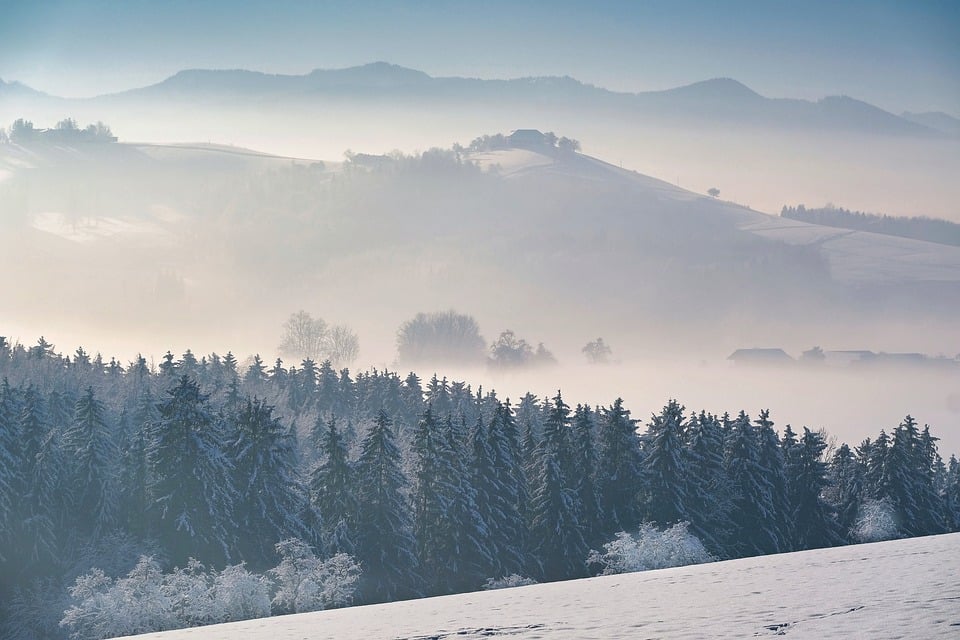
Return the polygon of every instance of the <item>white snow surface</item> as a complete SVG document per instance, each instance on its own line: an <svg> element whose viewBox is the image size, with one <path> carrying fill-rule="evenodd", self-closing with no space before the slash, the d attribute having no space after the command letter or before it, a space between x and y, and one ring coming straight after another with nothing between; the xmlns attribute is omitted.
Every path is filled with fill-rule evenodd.
<svg viewBox="0 0 960 640"><path fill-rule="evenodd" d="M960 533L753 558L661 570L286 616L139 636L159 640L213 640L242 638L254 640L357 639L466 640L501 637L558 639L711 638L740 638L784 635L793 638L895 639L900 638L960 638Z"/></svg>

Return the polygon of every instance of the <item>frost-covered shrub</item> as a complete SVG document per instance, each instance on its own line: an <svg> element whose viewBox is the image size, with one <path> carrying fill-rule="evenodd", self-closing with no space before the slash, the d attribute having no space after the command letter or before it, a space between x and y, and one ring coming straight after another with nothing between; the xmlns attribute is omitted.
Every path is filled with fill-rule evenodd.
<svg viewBox="0 0 960 640"><path fill-rule="evenodd" d="M190 558L185 568L176 567L171 574L164 576L162 590L169 597L174 614L178 621L179 626L196 626L210 624L215 618L215 604L212 600L212 591L210 587L211 577L206 574L204 566L197 559Z"/></svg>
<svg viewBox="0 0 960 640"><path fill-rule="evenodd" d="M636 536L623 532L618 533L615 540L604 545L603 553L592 549L586 561L588 566L599 569L600 575L608 575L673 567L710 562L717 560L705 548L698 538L687 531L688 523L679 523L662 531L649 523L644 523Z"/></svg>
<svg viewBox="0 0 960 640"><path fill-rule="evenodd" d="M855 525L851 533L854 540L862 543L875 542L899 538L900 534L895 511L891 503L886 499L879 500L867 500L861 505Z"/></svg>
<svg viewBox="0 0 960 640"><path fill-rule="evenodd" d="M177 568L165 575L154 558L144 556L126 577L113 579L97 568L78 578L69 593L76 603L66 610L60 623L74 640L91 640L269 616L270 612L269 582L266 577L249 573L242 565L228 566L222 572L208 571L198 561L191 559L185 568Z"/></svg>
<svg viewBox="0 0 960 640"><path fill-rule="evenodd" d="M338 554L326 560L318 559L306 543L297 539L288 539L277 544L276 548L282 562L270 572L277 584L277 591L273 599L273 605L281 612L295 613L340 607L351 603L360 577L360 568L352 556L345 554Z"/></svg>
<svg viewBox="0 0 960 640"><path fill-rule="evenodd" d="M217 603L216 618L214 622L229 622L269 616L271 612L270 591L270 580L262 575L251 573L241 564L226 567L215 577L211 586L213 593L213 601Z"/></svg>
<svg viewBox="0 0 960 640"><path fill-rule="evenodd" d="M482 589L489 590L502 589L537 584L536 580L516 574L511 574L507 576L499 578L488 578L484 584Z"/></svg>
<svg viewBox="0 0 960 640"><path fill-rule="evenodd" d="M105 638L178 628L184 626L177 618L174 612L174 602L164 584L164 577L158 564L153 558L144 556L125 578L114 579L106 576L102 570L94 569L89 573L78 577L69 593L77 604L67 609L60 625L68 629L71 638L81 640Z"/></svg>

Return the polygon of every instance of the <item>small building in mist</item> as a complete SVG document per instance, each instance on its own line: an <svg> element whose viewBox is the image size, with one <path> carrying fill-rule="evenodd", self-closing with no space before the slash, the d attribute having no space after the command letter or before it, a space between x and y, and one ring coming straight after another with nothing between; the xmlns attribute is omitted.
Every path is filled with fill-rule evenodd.
<svg viewBox="0 0 960 640"><path fill-rule="evenodd" d="M511 132L507 139L511 147L538 150L553 146L548 143L547 136L542 132L536 129L518 129Z"/></svg>
<svg viewBox="0 0 960 640"><path fill-rule="evenodd" d="M833 366L841 366L862 365L871 363L877 356L874 352L867 350L829 350L824 352L824 363Z"/></svg>
<svg viewBox="0 0 960 640"><path fill-rule="evenodd" d="M732 361L739 366L773 366L786 365L795 363L795 359L781 349L777 348L745 348L738 349L728 356L728 360Z"/></svg>

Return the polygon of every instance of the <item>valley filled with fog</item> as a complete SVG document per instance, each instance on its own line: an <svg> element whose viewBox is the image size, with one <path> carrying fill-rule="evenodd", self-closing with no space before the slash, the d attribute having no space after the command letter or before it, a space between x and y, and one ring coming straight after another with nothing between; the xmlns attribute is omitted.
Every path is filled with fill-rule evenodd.
<svg viewBox="0 0 960 640"><path fill-rule="evenodd" d="M674 396L692 408L720 411L771 409L779 424L809 425L853 441L894 425L907 413L943 429L944 446L959 444L949 426L959 418L956 315L960 307L960 247L810 224L762 213L721 197L709 197L539 138L515 142L501 134L480 136L446 148L384 154L352 151L331 160L305 160L216 144L58 143L38 138L32 143L0 145L3 267L8 279L0 309L9 338L30 345L42 336L67 353L78 347L129 362L140 352L156 364L165 352L258 354L269 362L277 356L282 323L298 309L356 331L361 347L352 368L405 369L466 379L515 398L529 390L545 397L559 387L579 402L607 405L619 394L642 416ZM415 314L449 309L475 317L487 346L507 329L533 345L543 343L558 359L555 368L503 370L472 363L406 363L397 360L397 330ZM815 346L834 352L921 353L937 362L864 367L800 361L801 354ZM798 361L772 369L727 360L740 348L780 348ZM879 145L957 146L953 139L856 133ZM612 346L611 364L589 367L580 349L599 336ZM767 169L789 174L789 163L767 160ZM348 146L366 150L371 143L361 136ZM191 136L177 123L167 136ZM636 148L652 154L661 148L636 142ZM285 139L270 133L275 150Z"/></svg>

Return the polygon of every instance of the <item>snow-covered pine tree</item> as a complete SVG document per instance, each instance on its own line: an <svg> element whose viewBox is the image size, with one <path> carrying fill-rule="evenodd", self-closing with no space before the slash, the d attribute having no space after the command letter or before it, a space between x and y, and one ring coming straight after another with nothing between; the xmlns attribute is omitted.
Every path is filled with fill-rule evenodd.
<svg viewBox="0 0 960 640"><path fill-rule="evenodd" d="M17 454L15 496L19 496L17 514L14 520L16 527L15 539L10 554L18 567L30 566L34 574L42 574L51 568L58 556L59 549L55 522L59 516L58 510L63 504L60 482L63 464L60 454L60 436L48 423L45 405L38 391L31 386L23 392L17 430L19 445Z"/></svg>
<svg viewBox="0 0 960 640"><path fill-rule="evenodd" d="M421 417L415 432L412 452L414 473L412 494L414 530L420 574L427 594L441 594L478 587L485 576L488 558L479 540L485 531L469 486L469 475L464 479L462 458L456 450L453 422L448 415L445 429L439 424L429 405Z"/></svg>
<svg viewBox="0 0 960 640"><path fill-rule="evenodd" d="M475 590L488 575L488 569L494 565L489 546L490 533L477 504L477 493L472 484L472 476L469 471L463 446L465 439L462 431L448 415L443 425L440 455L446 462L440 466L441 484L450 491L440 544L445 551L443 555L447 558L446 565L440 577L440 588L449 593Z"/></svg>
<svg viewBox="0 0 960 640"><path fill-rule="evenodd" d="M325 359L321 364L318 370L317 382L316 405L318 413L320 416L331 414L335 407L337 401L338 393L339 378L329 359Z"/></svg>
<svg viewBox="0 0 960 640"><path fill-rule="evenodd" d="M255 354L250 365L244 373L243 378L243 384L257 393L267 381L268 377L266 367L259 354Z"/></svg>
<svg viewBox="0 0 960 640"><path fill-rule="evenodd" d="M151 518L161 544L175 563L182 564L190 557L203 558L209 562L218 563L230 559L236 527L232 519L237 492L233 481L232 466L225 452L227 444L223 426L214 414L208 402L208 396L201 393L197 383L183 375L158 406L159 418L148 453L151 482Z"/></svg>
<svg viewBox="0 0 960 640"><path fill-rule="evenodd" d="M342 368L340 372L337 399L333 409L333 414L347 419L349 425L350 421L356 419L357 411L357 404L358 400L354 382L351 378L349 368Z"/></svg>
<svg viewBox="0 0 960 640"><path fill-rule="evenodd" d="M944 533L948 531L950 519L942 495L942 491L946 473L946 469L935 442L940 440L931 434L929 425L924 425L920 435L919 447L916 448L916 464L923 488L920 496L919 503L921 510L929 514L929 533Z"/></svg>
<svg viewBox="0 0 960 640"><path fill-rule="evenodd" d="M485 529L485 535L482 541L489 563L481 567L486 575L500 575L502 571L499 565L500 551L498 545L502 537L498 529L502 520L502 514L494 513L495 497L500 489L498 479L493 467L493 454L487 434L487 427L480 416L469 435L470 447L468 469L476 507Z"/></svg>
<svg viewBox="0 0 960 640"><path fill-rule="evenodd" d="M643 486L642 454L636 430L636 421L631 418L629 410L624 408L622 399L618 398L610 408L604 410L599 424L598 443L598 487L604 520L603 531L607 534L635 529L641 521L640 497Z"/></svg>
<svg viewBox="0 0 960 640"><path fill-rule="evenodd" d="M701 411L699 415L691 416L687 431L687 443L689 462L688 493L686 502L691 531L715 557L729 557L727 544L733 531L730 515L733 503L731 486L723 466L723 430L718 417Z"/></svg>
<svg viewBox="0 0 960 640"><path fill-rule="evenodd" d="M323 436L319 443L320 455L320 462L311 473L310 484L311 500L315 508L319 512L322 524L322 542L326 555L332 555L339 553L354 554L356 550L354 541L358 515L358 509L354 471L348 459L347 448L341 433L336 426L336 418L331 417L327 423Z"/></svg>
<svg viewBox="0 0 960 640"><path fill-rule="evenodd" d="M574 411L573 434L576 468L575 479L576 485L575 489L582 508L581 521L585 539L590 546L599 543L602 537L602 514L596 480L598 459L595 443L596 437L595 432L594 413L587 405L578 405Z"/></svg>
<svg viewBox="0 0 960 640"><path fill-rule="evenodd" d="M903 532L910 536L942 533L946 530L942 510L942 506L933 483L930 457L915 420L908 414L895 431L886 459L884 479L877 498L889 498L895 509Z"/></svg>
<svg viewBox="0 0 960 640"><path fill-rule="evenodd" d="M642 467L645 479L643 511L646 519L665 526L691 520L687 510L688 486L692 472L684 441L685 418L684 408L671 398L658 416L654 415L642 440L644 456Z"/></svg>
<svg viewBox="0 0 960 640"><path fill-rule="evenodd" d="M804 427L802 437L791 444L786 452L788 497L791 508L790 530L793 548L797 550L814 549L837 545L843 543L843 536L832 505L822 497L828 482L827 464L820 459L827 445L822 434ZM785 435L784 442L792 440Z"/></svg>
<svg viewBox="0 0 960 640"><path fill-rule="evenodd" d="M298 474L294 435L282 425L279 418L273 415L273 407L258 399L248 399L233 420L228 451L232 463L234 484L237 490L234 521L240 532L238 543L239 555L254 568L262 569L275 563L275 545L281 540L295 538L314 543L318 537L303 522L302 517L307 501L302 481Z"/></svg>
<svg viewBox="0 0 960 640"><path fill-rule="evenodd" d="M498 404L485 432L490 463L488 485L496 488L490 496L489 514L486 522L489 532L491 546L495 554L496 578L516 573L522 574L526 568L525 550L528 544L529 535L525 515L529 498L526 487L526 478L521 459L519 435L509 406Z"/></svg>
<svg viewBox="0 0 960 640"><path fill-rule="evenodd" d="M776 524L771 493L771 485L764 468L760 466L759 440L747 414L742 411L731 423L725 444L724 467L735 495L731 517L735 529L730 550L734 557L761 555L776 552L779 547L779 529Z"/></svg>
<svg viewBox="0 0 960 640"><path fill-rule="evenodd" d="M120 457L119 474L119 520L129 532L139 536L145 536L147 532L147 514L149 503L150 476L148 454L159 420L159 414L154 398L148 385L141 385L141 391L131 412L126 412L122 421L122 428L118 444Z"/></svg>
<svg viewBox="0 0 960 640"><path fill-rule="evenodd" d="M827 478L827 484L824 490L824 496L837 515L837 519L840 530L845 540L849 540L851 532L855 525L863 500L863 471L860 464L849 446L844 443L838 447L830 461Z"/></svg>
<svg viewBox="0 0 960 640"><path fill-rule="evenodd" d="M434 413L440 420L453 413L453 406L450 394L450 387L446 377L439 379L435 373L428 383L425 392L425 402L432 407Z"/></svg>
<svg viewBox="0 0 960 640"><path fill-rule="evenodd" d="M0 386L0 572L7 572L4 568L9 560L10 552L13 548L14 535L17 512L14 507L14 493L19 484L17 476L18 466L19 431L17 421L18 411L9 382L5 376ZM0 346L6 348L5 340Z"/></svg>
<svg viewBox="0 0 960 640"><path fill-rule="evenodd" d="M890 490L889 485L887 462L889 454L891 440L885 430L881 430L876 440L865 439L858 448L858 458L863 469L865 497L872 499L881 499L889 495Z"/></svg>
<svg viewBox="0 0 960 640"><path fill-rule="evenodd" d="M786 479L784 471L784 458L777 432L773 429L774 423L769 417L769 410L762 410L759 417L755 422L758 441L758 462L770 487L770 501L769 510L766 514L767 525L773 538L769 553L776 553L791 550L789 531L790 505L788 501Z"/></svg>
<svg viewBox="0 0 960 640"><path fill-rule="evenodd" d="M413 456L413 489L411 495L413 514L413 531L420 574L424 585L423 591L427 595L437 595L445 592L442 578L449 551L445 542L450 536L447 526L446 517L454 491L447 483L451 480L451 473L443 468L450 460L441 454L443 443L442 435L432 411L432 407L428 405L415 429L412 452Z"/></svg>
<svg viewBox="0 0 960 640"><path fill-rule="evenodd" d="M582 510L571 478L564 471L573 467L566 435L570 422L570 410L559 393L552 400L550 412L544 424L544 434L537 454L538 474L534 479L535 487L531 502L531 523L530 528L533 551L542 569L541 577L548 581L581 577L585 575L584 559L588 551L579 519Z"/></svg>
<svg viewBox="0 0 960 640"><path fill-rule="evenodd" d="M407 481L402 472L400 453L395 443L391 419L381 409L361 445L361 453L357 463L357 490L359 506L357 537L357 557L361 564L363 572L361 592L366 603L390 601L419 595L415 547L412 531L410 508L403 494Z"/></svg>
<svg viewBox="0 0 960 640"><path fill-rule="evenodd" d="M70 483L72 487L75 524L86 540L94 542L116 526L119 507L119 493L117 483L117 468L118 450L112 429L108 426L105 407L95 396L91 386L76 403L73 421L63 435L63 446L65 454L70 460Z"/></svg>

